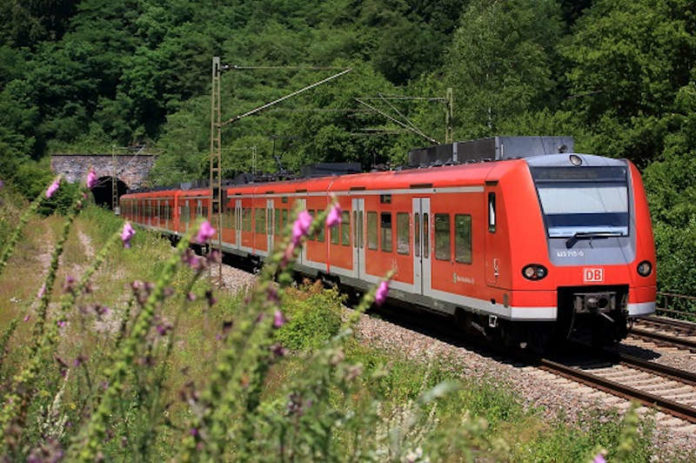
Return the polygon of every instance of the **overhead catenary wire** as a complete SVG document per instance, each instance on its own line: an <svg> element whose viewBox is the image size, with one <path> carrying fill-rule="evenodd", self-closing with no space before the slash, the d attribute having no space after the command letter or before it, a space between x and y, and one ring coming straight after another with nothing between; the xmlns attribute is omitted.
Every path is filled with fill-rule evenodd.
<svg viewBox="0 0 696 463"><path fill-rule="evenodd" d="M424 138L430 142L435 144L439 144L439 141L421 132L417 129L415 129L393 117L381 110L370 104L363 101L359 98L354 98L357 102L366 106L381 115L395 123L411 131Z"/></svg>
<svg viewBox="0 0 696 463"><path fill-rule="evenodd" d="M262 111L274 105L325 83L337 78L352 71L352 68L348 68L339 73L335 74L324 79L302 88L296 91L277 99L239 115L229 119L219 124L220 127L230 124L246 117Z"/></svg>

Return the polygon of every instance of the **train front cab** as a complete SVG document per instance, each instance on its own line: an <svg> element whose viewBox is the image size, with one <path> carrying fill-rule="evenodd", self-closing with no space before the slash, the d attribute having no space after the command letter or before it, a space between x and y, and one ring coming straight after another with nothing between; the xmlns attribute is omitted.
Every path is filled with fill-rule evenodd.
<svg viewBox="0 0 696 463"><path fill-rule="evenodd" d="M620 340L627 335L627 321L633 317L643 316L654 312L656 291L655 252L648 206L639 172L630 162L582 154L560 154L527 158L528 167L505 182L506 217L512 226L509 231L513 305L517 308L519 320L555 320L541 325L552 328L553 336L564 338L591 333L596 342L608 342ZM526 306L531 313L537 312L541 317L521 316Z"/></svg>

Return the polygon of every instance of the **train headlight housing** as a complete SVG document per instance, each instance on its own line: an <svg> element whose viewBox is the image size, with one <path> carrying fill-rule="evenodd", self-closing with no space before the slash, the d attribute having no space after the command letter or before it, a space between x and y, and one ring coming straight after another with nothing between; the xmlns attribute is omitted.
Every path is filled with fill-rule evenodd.
<svg viewBox="0 0 696 463"><path fill-rule="evenodd" d="M639 263L637 267L637 271L640 276L646 277L650 275L652 271L652 264L648 261L647 260Z"/></svg>
<svg viewBox="0 0 696 463"><path fill-rule="evenodd" d="M522 274L524 278L534 281L543 279L548 273L547 269L543 265L537 264L529 264L522 269Z"/></svg>

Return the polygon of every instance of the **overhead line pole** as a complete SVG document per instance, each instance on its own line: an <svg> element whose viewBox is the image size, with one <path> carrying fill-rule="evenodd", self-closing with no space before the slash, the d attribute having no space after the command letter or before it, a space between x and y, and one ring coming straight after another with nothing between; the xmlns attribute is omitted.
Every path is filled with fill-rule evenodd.
<svg viewBox="0 0 696 463"><path fill-rule="evenodd" d="M220 90L221 76L220 57L213 57L212 68L211 109L210 165L209 170L210 177L209 182L211 190L211 214L217 230L217 246L220 253L220 257L218 267L218 282L221 287L222 283L222 199L221 144L221 132L222 126L220 122L221 116ZM209 268L209 275L212 273L211 266Z"/></svg>
<svg viewBox="0 0 696 463"><path fill-rule="evenodd" d="M212 64L211 109L210 169L211 207L211 213L214 222L217 226L217 247L222 253L222 215L224 211L224 202L222 186L221 137L222 128L243 118L260 112L272 106L332 80L352 71L352 68L293 66L221 66L220 57L213 57ZM279 69L316 70L343 69L343 71L268 103L222 122L221 117L221 71L226 70L257 70L260 69ZM219 264L219 278L218 283L222 286L222 260ZM256 150L254 146L253 150L254 166L255 171Z"/></svg>

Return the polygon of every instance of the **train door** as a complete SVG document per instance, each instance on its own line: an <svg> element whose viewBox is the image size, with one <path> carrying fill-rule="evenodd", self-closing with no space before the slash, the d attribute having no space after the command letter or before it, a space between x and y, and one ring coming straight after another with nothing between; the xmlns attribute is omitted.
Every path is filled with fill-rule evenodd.
<svg viewBox="0 0 696 463"><path fill-rule="evenodd" d="M353 275L357 278L363 278L365 274L365 260L364 237L364 224L363 220L364 216L364 199L356 198L352 198L353 224Z"/></svg>
<svg viewBox="0 0 696 463"><path fill-rule="evenodd" d="M270 257L274 246L274 199L268 199L266 209L266 224L267 246L267 250Z"/></svg>
<svg viewBox="0 0 696 463"><path fill-rule="evenodd" d="M485 245L485 268L486 282L488 286L499 287L501 282L501 257L503 246L503 237L498 225L498 216L500 201L500 194L498 190L497 181L487 181L485 189L485 198L487 206L487 221Z"/></svg>
<svg viewBox="0 0 696 463"><path fill-rule="evenodd" d="M431 286L430 227L431 222L430 211L430 198L413 198L413 216L414 256L413 260L414 264L414 280L415 292L421 294L426 294L429 290Z"/></svg>
<svg viewBox="0 0 696 463"><path fill-rule="evenodd" d="M306 251L307 247L306 245L302 246L298 257L298 263L303 264L307 261ZM307 207L306 203L306 199L297 199L297 204L294 209L297 210L301 211L305 211Z"/></svg>
<svg viewBox="0 0 696 463"><path fill-rule="evenodd" d="M234 216L235 224L234 228L235 232L235 238L234 247L239 250L241 246L241 236L243 223L242 210L242 200L238 198L235 202L235 211Z"/></svg>

